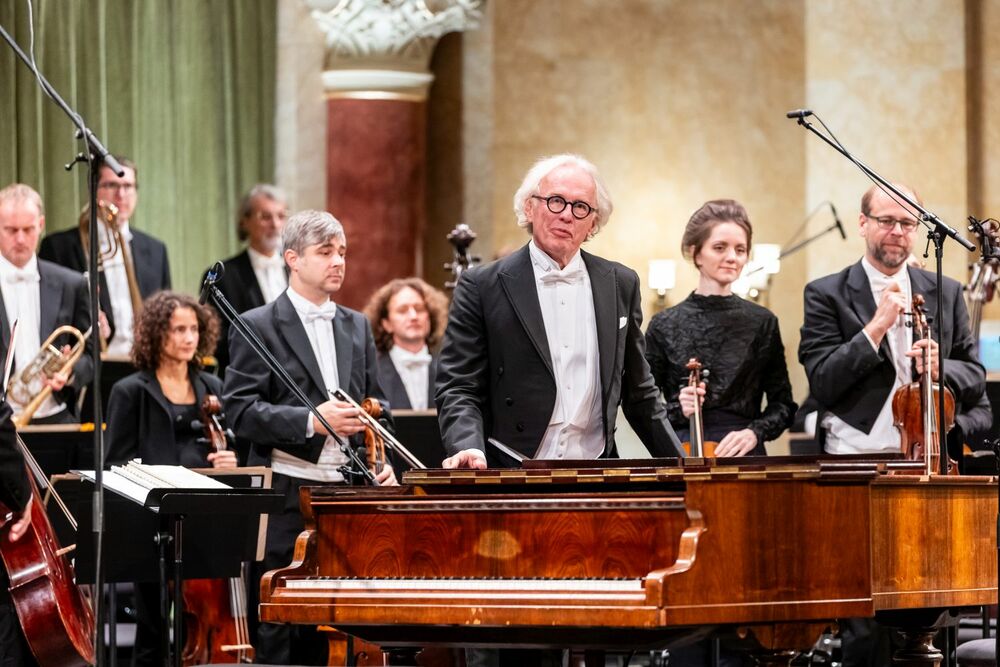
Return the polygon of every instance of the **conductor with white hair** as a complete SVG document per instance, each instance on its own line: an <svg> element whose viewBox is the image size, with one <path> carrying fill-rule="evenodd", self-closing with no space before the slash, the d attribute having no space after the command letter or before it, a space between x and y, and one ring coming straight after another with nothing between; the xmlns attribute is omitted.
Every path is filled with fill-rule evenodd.
<svg viewBox="0 0 1000 667"><path fill-rule="evenodd" d="M492 437L528 459L591 459L617 456L614 434L619 405L636 434L654 456L681 456L678 441L669 423L644 354L639 279L634 270L581 250L582 244L606 225L614 206L595 166L580 156L565 154L539 160L528 172L513 199L518 224L532 236L526 245L499 261L464 272L456 287L440 357L435 396L443 442L449 455L442 464L447 468L481 468L510 465L514 462L485 443Z"/></svg>

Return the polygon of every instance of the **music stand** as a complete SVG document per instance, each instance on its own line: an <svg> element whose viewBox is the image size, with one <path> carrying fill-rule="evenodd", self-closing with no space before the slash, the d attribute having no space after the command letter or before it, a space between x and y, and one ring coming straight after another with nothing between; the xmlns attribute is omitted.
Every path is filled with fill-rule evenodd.
<svg viewBox="0 0 1000 667"><path fill-rule="evenodd" d="M161 611L164 622L169 624L169 581L173 578L175 594L172 648L169 628L165 628L162 637L165 665L181 666L183 623L183 582L185 578L224 578L238 576L242 562L256 560L259 515L279 511L284 497L268 489L235 487L222 489L189 489L163 488L151 490L144 505L111 489L105 491L106 511L105 549L120 556L107 562L104 577L107 582L159 581L161 589ZM93 540L81 539L76 556L76 573L79 584L94 581L96 557ZM93 482L82 477L79 484L68 495L86 503ZM90 536L89 514L83 511L78 536ZM173 560L172 577L167 565ZM227 482L234 483L233 477L227 477Z"/></svg>

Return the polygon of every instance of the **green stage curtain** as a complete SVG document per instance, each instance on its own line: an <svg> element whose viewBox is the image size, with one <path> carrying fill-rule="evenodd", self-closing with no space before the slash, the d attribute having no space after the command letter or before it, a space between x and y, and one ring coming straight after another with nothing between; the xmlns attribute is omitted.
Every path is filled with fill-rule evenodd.
<svg viewBox="0 0 1000 667"><path fill-rule="evenodd" d="M139 200L131 225L163 240L168 246L175 290L195 291L203 271L211 262L231 255L239 248L234 225L239 195L255 183L273 181L276 29L276 0L33 0L35 33L34 48L38 68L111 151L132 158L138 166ZM0 187L19 180L40 190L46 205L46 232L73 227L86 197L85 169L67 173L63 167L81 150L70 121L41 91L30 71L4 43L0 48ZM0 23L27 52L29 45L27 0L0 1Z"/></svg>

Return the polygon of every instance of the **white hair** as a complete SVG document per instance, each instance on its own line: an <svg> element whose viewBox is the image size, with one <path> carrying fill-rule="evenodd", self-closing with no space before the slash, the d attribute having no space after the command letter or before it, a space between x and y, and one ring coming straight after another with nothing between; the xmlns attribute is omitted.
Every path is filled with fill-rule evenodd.
<svg viewBox="0 0 1000 667"><path fill-rule="evenodd" d="M607 222L613 210L613 206L610 195L595 165L580 155L566 153L553 156L540 158L528 171L513 198L513 206L518 225L532 233L532 223L526 218L525 207L528 199L532 196L538 194L540 181L557 168L566 165L575 165L593 177L597 198L594 228L589 237L594 236Z"/></svg>

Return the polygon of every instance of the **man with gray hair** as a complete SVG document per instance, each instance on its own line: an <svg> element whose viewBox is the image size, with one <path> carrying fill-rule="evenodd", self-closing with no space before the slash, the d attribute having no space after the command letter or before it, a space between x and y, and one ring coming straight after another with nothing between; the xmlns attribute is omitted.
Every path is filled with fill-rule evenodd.
<svg viewBox="0 0 1000 667"><path fill-rule="evenodd" d="M356 400L377 397L387 415L387 404L377 379L376 352L372 333L365 315L337 304L332 299L344 281L347 243L343 227L331 214L318 211L304 211L289 217L282 234L283 258L289 269L289 287L273 302L246 312L242 318L328 421L334 432L330 434L279 380L238 332L230 331L231 362L225 377L224 396L227 417L237 436L251 441L249 465L270 465L273 488L287 498L283 511L269 516L263 567L265 571L288 566L292 561L295 538L305 528L298 501L300 487L346 483L341 467L348 461L339 444L364 430L357 410L346 403L329 399L329 392L340 387ZM326 664L326 642L313 628L263 623L258 628L257 661L269 664ZM379 483L395 484L395 477L390 466L377 476Z"/></svg>
<svg viewBox="0 0 1000 667"><path fill-rule="evenodd" d="M281 189L269 184L257 184L246 193L240 202L236 223L239 240L248 242L245 250L223 262L223 275L215 284L238 313L273 302L288 286L286 266L281 253L281 235L287 216L287 198ZM228 322L223 318L221 336L215 352L221 374L229 364L228 332Z"/></svg>
<svg viewBox="0 0 1000 667"><path fill-rule="evenodd" d="M613 209L609 194L593 164L579 156L565 154L543 159L532 166L513 199L518 223L532 235L528 244L502 260L464 272L456 288L439 363L436 398L443 443L450 456L442 464L448 468L511 464L486 447L487 438L494 438L528 458L579 459L615 456L615 425L619 404L634 431L654 456L681 456L678 444L645 359L638 275L632 269L579 250L582 244L604 227Z"/></svg>

